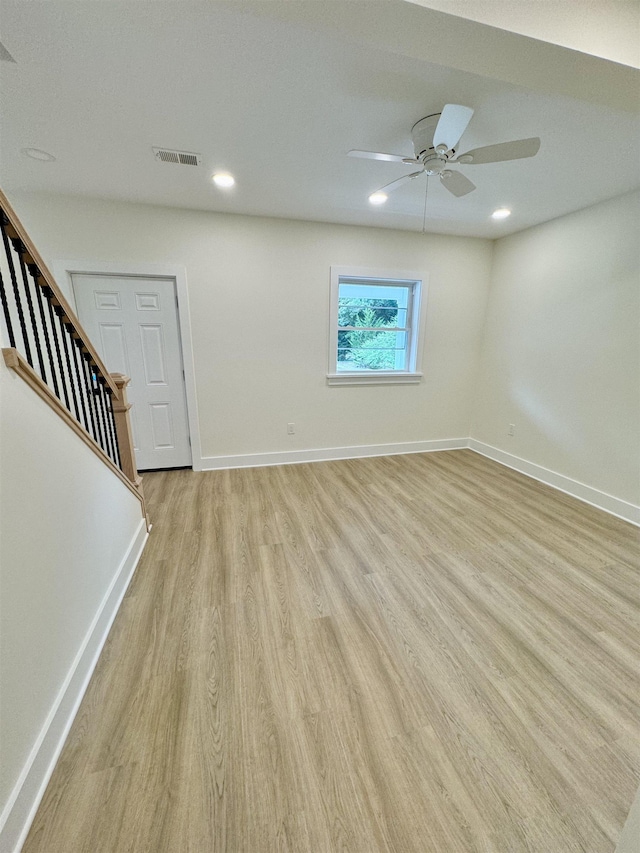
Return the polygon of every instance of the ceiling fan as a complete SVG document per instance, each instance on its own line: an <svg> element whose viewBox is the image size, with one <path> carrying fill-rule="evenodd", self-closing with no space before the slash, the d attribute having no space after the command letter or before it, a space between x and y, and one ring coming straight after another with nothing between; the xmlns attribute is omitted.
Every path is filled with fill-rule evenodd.
<svg viewBox="0 0 640 853"><path fill-rule="evenodd" d="M442 185L455 196L462 197L477 188L462 172L449 170L448 165L475 165L534 157L540 148L540 139L536 137L480 147L458 155L455 148L467 127L474 113L473 109L462 105L446 104L441 112L430 115L418 121L412 128L411 133L415 153L415 157L358 150L349 151L348 156L415 165L421 168L379 188L375 193L385 193L392 191L424 174L428 176L439 176Z"/></svg>

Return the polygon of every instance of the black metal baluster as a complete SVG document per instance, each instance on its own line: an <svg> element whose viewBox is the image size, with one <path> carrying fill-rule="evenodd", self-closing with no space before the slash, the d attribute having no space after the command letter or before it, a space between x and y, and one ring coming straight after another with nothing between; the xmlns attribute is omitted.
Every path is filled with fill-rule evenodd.
<svg viewBox="0 0 640 853"><path fill-rule="evenodd" d="M93 374L91 363L91 358L90 354L81 350L87 378L87 385L86 385L94 433L94 438L97 444L101 445L98 416L96 402L94 393Z"/></svg>
<svg viewBox="0 0 640 853"><path fill-rule="evenodd" d="M45 366L37 328L37 323L34 309L32 296L23 255L26 249L23 243L18 239L11 241L18 256L19 260L29 313L32 325L32 330L41 371L42 379L46 382ZM53 363L51 353L49 353L52 375L53 373ZM35 282L35 288L39 295L39 288Z"/></svg>
<svg viewBox="0 0 640 853"><path fill-rule="evenodd" d="M115 415L113 409L113 393L110 387L107 385L105 389L107 398L109 421L109 426L112 438L114 449L115 462L120 469L122 469L119 447L115 425Z"/></svg>
<svg viewBox="0 0 640 853"><path fill-rule="evenodd" d="M29 365L33 367L33 360L29 343L26 324L20 296L11 247L6 231L6 226L10 223L6 215L3 210L0 214L0 228L2 235L14 293L14 297L23 339L25 354Z"/></svg>
<svg viewBox="0 0 640 853"><path fill-rule="evenodd" d="M22 272L22 279L24 283L24 291L27 298L27 306L29 309L29 316L31 319L31 328L36 346L36 351L40 368L40 374L45 382L47 381L44 366L44 359L42 356L42 348L40 345L40 337L38 334L38 325L36 319L36 313L33 309L33 300L24 261L22 254L25 250L24 244L19 240L11 240L20 260L20 269ZM35 282L36 291L39 285Z"/></svg>
<svg viewBox="0 0 640 853"><path fill-rule="evenodd" d="M4 282L0 270L0 291L5 321L9 337L10 346L15 349L15 337L13 332L13 328L6 295Z"/></svg>
<svg viewBox="0 0 640 853"><path fill-rule="evenodd" d="M90 363L90 367L92 374L92 391L96 413L96 420L99 432L99 443L101 448L106 452L106 443L103 428L103 424L104 416L101 417L101 404L99 389L99 385L97 373L93 372L98 368L92 363Z"/></svg>
<svg viewBox="0 0 640 853"><path fill-rule="evenodd" d="M98 432L96 424L92 385L91 372L87 359L90 358L89 354L84 352L82 340L78 339L79 354L84 376L84 387L86 392L87 402L87 407L89 412L92 429L91 432L94 439L98 444Z"/></svg>
<svg viewBox="0 0 640 853"><path fill-rule="evenodd" d="M109 385L105 384L104 388L106 412L107 416L107 425L113 452L113 463L119 466L117 442L115 434L111 398Z"/></svg>
<svg viewBox="0 0 640 853"><path fill-rule="evenodd" d="M85 402L84 387L84 383L81 374L82 372L78 361L79 355L79 347L78 342L74 336L74 331L70 323L67 327L71 346L79 396L83 417L84 425L86 430L90 435L90 422Z"/></svg>
<svg viewBox="0 0 640 853"><path fill-rule="evenodd" d="M20 237L13 236L16 232L5 212L0 207L0 227L12 289L0 268L0 299L10 345L22 351L31 368L39 367L41 378L49 387L111 460L122 470L122 465L114 407L114 398L118 395L110 386L108 376L101 373L86 345L76 331L72 321L56 297L57 289L47 283ZM22 337L22 348L17 344L18 324Z"/></svg>
<svg viewBox="0 0 640 853"><path fill-rule="evenodd" d="M0 269L0 298L10 345L16 347L16 311L22 338L24 355L30 366L34 367L34 348L42 379L65 405L111 460L122 470L122 465L117 433L112 390L106 376L102 375L61 304L57 304L55 291L42 279L42 275L19 236L8 236L15 233L5 212L0 207L0 226L13 292L13 302L10 301L9 289ZM33 297L32 286L38 295Z"/></svg>
<svg viewBox="0 0 640 853"><path fill-rule="evenodd" d="M47 284L42 290L48 305L49 313L51 324L51 330L56 354L60 377L60 381L67 410L71 410L68 393L65 380L64 370L60 347L58 331L55 324L56 316L54 313L52 302L53 292ZM34 275L34 280L36 279L36 275Z"/></svg>
<svg viewBox="0 0 640 853"><path fill-rule="evenodd" d="M111 433L109 429L109 411L107 403L106 386L106 379L101 375L100 380L101 401L103 412L103 420L108 450L108 454L115 465L115 456Z"/></svg>
<svg viewBox="0 0 640 853"><path fill-rule="evenodd" d="M104 400L102 390L103 377L98 373L96 376L96 384L95 395L97 402L97 406L101 420L101 433L103 437L102 447L105 453L110 457L109 440L107 431L106 416L106 412L104 404Z"/></svg>
<svg viewBox="0 0 640 853"><path fill-rule="evenodd" d="M69 389L72 398L76 419L80 424L81 420L75 385L73 379L73 375L67 339L67 327L64 321L65 315L64 310L61 305L56 305L54 310L59 320L63 346L67 368L67 372Z"/></svg>
<svg viewBox="0 0 640 853"><path fill-rule="evenodd" d="M108 425L111 436L114 453L114 461L117 466L121 468L119 453L118 441L115 428L115 422L113 410L113 402L111 390L108 385L105 388L106 401L107 407Z"/></svg>
<svg viewBox="0 0 640 853"><path fill-rule="evenodd" d="M40 286L36 283L36 292L44 340L49 362L54 392L59 399L61 399L56 374L52 349L50 339L44 304L45 297ZM41 351L39 342L39 338L34 322L34 330L39 355ZM26 283L26 270L21 256L21 265ZM46 376L44 372L44 364L41 363L43 380L46 382Z"/></svg>
<svg viewBox="0 0 640 853"><path fill-rule="evenodd" d="M101 426L99 408L96 390L96 375L94 371L95 366L92 361L90 353L87 353L85 357L87 363L89 374L89 386L92 405L94 412L97 431L96 440L102 449L104 449L104 439Z"/></svg>

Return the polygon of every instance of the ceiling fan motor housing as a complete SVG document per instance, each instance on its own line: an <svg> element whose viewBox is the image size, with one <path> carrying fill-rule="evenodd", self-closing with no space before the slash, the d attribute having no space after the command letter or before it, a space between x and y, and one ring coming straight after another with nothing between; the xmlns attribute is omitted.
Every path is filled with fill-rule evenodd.
<svg viewBox="0 0 640 853"><path fill-rule="evenodd" d="M416 159L423 161L430 156L436 156L434 150L433 143L434 135L441 113L436 113L423 118L416 123L412 128L411 132Z"/></svg>

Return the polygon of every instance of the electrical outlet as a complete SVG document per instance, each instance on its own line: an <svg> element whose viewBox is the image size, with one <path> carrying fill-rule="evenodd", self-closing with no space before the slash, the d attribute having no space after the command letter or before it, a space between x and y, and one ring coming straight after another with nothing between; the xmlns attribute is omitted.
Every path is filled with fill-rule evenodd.
<svg viewBox="0 0 640 853"><path fill-rule="evenodd" d="M512 437L515 435L515 425L513 424L509 424L508 429L508 435Z"/></svg>
<svg viewBox="0 0 640 853"><path fill-rule="evenodd" d="M287 434L292 436L295 432L295 424L293 423L288 423L287 426Z"/></svg>

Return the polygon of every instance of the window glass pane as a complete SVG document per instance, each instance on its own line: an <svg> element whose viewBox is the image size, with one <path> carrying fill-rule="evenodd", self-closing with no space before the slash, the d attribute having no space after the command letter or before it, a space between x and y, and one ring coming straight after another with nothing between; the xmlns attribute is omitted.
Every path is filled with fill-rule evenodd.
<svg viewBox="0 0 640 853"><path fill-rule="evenodd" d="M340 305L339 309L338 326L369 327L407 327L407 309L392 307Z"/></svg>
<svg viewBox="0 0 640 853"><path fill-rule="evenodd" d="M403 332L351 331L347 332L339 332L337 370L404 370L406 366L406 351L407 335Z"/></svg>
<svg viewBox="0 0 640 853"><path fill-rule="evenodd" d="M339 288L338 326L373 327L407 327L407 310L410 294L410 287L367 284L340 283Z"/></svg>
<svg viewBox="0 0 640 853"><path fill-rule="evenodd" d="M396 370L403 371L408 369L408 333L391 331L397 328L407 328L410 303L413 291L411 286L387 284L368 281L340 281L338 288L338 326L337 371L355 371Z"/></svg>
<svg viewBox="0 0 640 853"><path fill-rule="evenodd" d="M375 304L384 304L384 300L390 300L398 307L407 308L411 288L407 286L389 286L373 284L349 284L341 282L339 286L339 297L341 301L344 298L368 301L372 299Z"/></svg>

